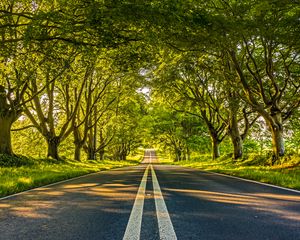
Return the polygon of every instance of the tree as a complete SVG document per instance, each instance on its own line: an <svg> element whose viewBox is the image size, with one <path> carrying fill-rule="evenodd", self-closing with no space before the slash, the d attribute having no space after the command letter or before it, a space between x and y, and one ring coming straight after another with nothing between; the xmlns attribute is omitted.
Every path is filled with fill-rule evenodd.
<svg viewBox="0 0 300 240"><path fill-rule="evenodd" d="M247 24L244 29L235 34L240 37L240 41L236 43L236 46L227 47L227 52L239 78L239 81L244 90L245 98L250 106L264 118L269 128L272 135L273 155L273 163L280 157L284 155L285 150L284 145L283 128L283 124L300 105L299 96L299 80L297 73L299 66L299 57L294 41L286 42L287 36L293 38L293 34L284 25L288 19L294 18L295 12L289 7L293 6L288 3L277 3L269 4L266 0L264 2L253 7L248 10L250 15L255 16L252 20L246 17Z"/></svg>
<svg viewBox="0 0 300 240"><path fill-rule="evenodd" d="M157 144L162 146L165 150L170 152L174 156L176 161L185 160L189 160L193 151L198 148L197 144L199 141L199 137L203 132L200 128L201 124L198 117L178 111L174 110L171 106L165 104L165 100L162 96L158 96L157 97L158 93L153 96L152 102L149 106L148 115L146 118L148 128L150 128L151 137L153 142Z"/></svg>
<svg viewBox="0 0 300 240"><path fill-rule="evenodd" d="M0 45L0 119L0 154L7 154L12 155L13 153L11 142L11 126L18 118L22 112L22 106L21 101L28 85L27 86L32 70L27 67L30 57L26 57L27 49L22 48L22 43L18 41L25 34L26 26L30 23L32 16L28 11L31 5L24 2L23 7L18 7L14 1L5 1L0 3L0 32L1 36Z"/></svg>
<svg viewBox="0 0 300 240"><path fill-rule="evenodd" d="M298 88L299 48L297 38L299 9L295 2L287 1L275 1L271 2L267 0L258 2L245 1L240 2L230 1L192 2L186 4L190 9L187 14L176 8L179 19L187 25L176 31L167 31L169 38L165 41L168 45L181 52L189 51L198 53L200 57L205 54L212 58L221 58L225 55L235 70L237 78L234 78L243 90L243 98L252 109L264 117L272 134L273 152L273 161L284 155L283 124L299 106Z"/></svg>
<svg viewBox="0 0 300 240"><path fill-rule="evenodd" d="M73 69L76 74L72 73L70 67L72 62L75 61L77 54L70 53L70 57L58 59L57 58L52 62L46 60L46 64L36 69L35 73L28 83L29 87L23 100L24 111L32 123L45 139L48 145L47 156L55 159L59 159L58 150L60 143L72 133L72 128L71 124L79 107L79 102L80 102L84 87L88 79L89 75L83 75ZM59 132L56 131L59 127Z"/></svg>
<svg viewBox="0 0 300 240"><path fill-rule="evenodd" d="M98 133L97 126L102 125L99 130L101 133L103 127L107 121L105 118L110 111L114 113L114 109L118 98L119 90L114 83L116 82L117 76L109 66L110 64L109 59L102 59L98 56L94 59L89 60L89 64L86 68L85 74L88 78L84 86L83 95L76 113L71 123L72 124L75 148L74 156L75 160L80 160L80 154L83 147L88 154L88 159L95 159L98 151L97 146L97 137ZM76 93L76 98L79 98L77 91ZM102 140L102 147L104 147L103 138ZM100 138L104 136L100 134Z"/></svg>
<svg viewBox="0 0 300 240"><path fill-rule="evenodd" d="M120 160L126 160L126 157L142 144L143 131L143 127L146 127L141 125L143 116L146 114L145 103L146 105L146 100L142 94L137 91L137 88L134 88L135 83L132 83L131 86L127 85L123 86L123 92L120 97L119 104L116 116L114 120L114 129L115 133L113 138L109 146L109 150L113 153L114 158ZM129 77L129 81L133 79Z"/></svg>
<svg viewBox="0 0 300 240"><path fill-rule="evenodd" d="M213 72L212 72L203 64L199 64L197 58L191 58L186 54L182 54L177 58L177 62L172 61L171 65L165 67L165 69L160 68L157 72L161 74L164 82L163 85L172 90L168 93L174 96L173 90L175 91L179 97L179 101L188 102L188 106L178 110L197 116L202 119L206 126L211 138L212 150L212 156L214 160L220 156L219 145L222 142L226 135L226 124L222 116L224 113L224 91L218 81L220 77Z"/></svg>

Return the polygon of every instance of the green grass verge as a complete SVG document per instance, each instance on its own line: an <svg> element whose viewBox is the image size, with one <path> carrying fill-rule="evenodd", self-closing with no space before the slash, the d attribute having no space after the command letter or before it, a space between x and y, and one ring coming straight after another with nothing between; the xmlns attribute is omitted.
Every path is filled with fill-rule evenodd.
<svg viewBox="0 0 300 240"><path fill-rule="evenodd" d="M112 160L96 161L91 160L78 162L78 161L67 160L59 161L48 159L27 159L22 157L14 166L4 166L0 167L0 197L2 197L37 187L56 182L99 171L128 166L136 165L140 163L142 157L134 157L124 161L116 161Z"/></svg>
<svg viewBox="0 0 300 240"><path fill-rule="evenodd" d="M164 164L169 164L178 165L186 167L190 167L213 172L221 173L248 179L255 180L260 182L273 184L279 186L300 190L300 169L299 164L290 163L286 163L273 166L261 166L249 165L249 161L245 160L241 161L235 161L230 158L223 158L217 160L213 160L208 156L203 156L193 160L176 162L170 161L164 161Z"/></svg>

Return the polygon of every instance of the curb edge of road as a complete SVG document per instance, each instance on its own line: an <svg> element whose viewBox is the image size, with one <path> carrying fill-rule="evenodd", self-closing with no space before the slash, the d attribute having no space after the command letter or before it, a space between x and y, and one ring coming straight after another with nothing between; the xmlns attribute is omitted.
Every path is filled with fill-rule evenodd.
<svg viewBox="0 0 300 240"><path fill-rule="evenodd" d="M300 194L300 190L298 190L290 188L280 186L268 183L260 182L258 181L245 178L234 176L228 174L215 172L201 169L199 168L195 168L187 166L175 165L169 165L172 166L177 166L190 169L194 169L197 170L201 172L215 174L213 175L218 175L226 177L240 180L244 181L261 185L275 188L288 191L294 192Z"/></svg>
<svg viewBox="0 0 300 240"><path fill-rule="evenodd" d="M75 180L86 177L94 175L96 175L103 172L110 171L118 170L124 168L138 166L140 165L133 165L135 166L131 166L116 168L103 170L96 172L86 174L72 178L70 178L56 182L51 183L46 185L41 186L30 189L20 192L9 195L4 197L0 197L0 201L8 199L25 193L30 192L43 188L45 188L57 185L74 180Z"/></svg>
<svg viewBox="0 0 300 240"><path fill-rule="evenodd" d="M217 173L217 172L201 170L199 168L199 170L207 173L211 173L217 175L223 176L226 177L240 180L248 182L257 184L262 185L279 189L294 192L300 194L300 191L298 190L285 187L283 187L272 184L261 182L254 180L244 178L230 175L221 173Z"/></svg>

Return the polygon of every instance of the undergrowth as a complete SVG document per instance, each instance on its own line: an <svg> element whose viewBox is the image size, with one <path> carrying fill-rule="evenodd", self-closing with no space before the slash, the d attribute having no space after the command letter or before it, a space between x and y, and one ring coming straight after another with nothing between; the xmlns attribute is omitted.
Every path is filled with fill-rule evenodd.
<svg viewBox="0 0 300 240"><path fill-rule="evenodd" d="M0 155L0 197L2 197L19 192L41 186L63 180L79 176L86 174L115 168L135 165L139 164L141 157L134 157L124 161L105 160L103 161L90 160L82 161L77 161L65 159L60 160L48 159L39 159L29 158L22 156L16 156Z"/></svg>

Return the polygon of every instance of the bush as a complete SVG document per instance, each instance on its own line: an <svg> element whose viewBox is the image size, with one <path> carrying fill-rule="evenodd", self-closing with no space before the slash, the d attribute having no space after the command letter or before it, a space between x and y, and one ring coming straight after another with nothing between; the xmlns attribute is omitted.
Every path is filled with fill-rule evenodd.
<svg viewBox="0 0 300 240"><path fill-rule="evenodd" d="M271 162L271 157L267 155L263 154L255 154L251 153L253 154L248 154L245 159L245 161L243 161L241 165L246 166L262 166L271 165L272 161Z"/></svg>
<svg viewBox="0 0 300 240"><path fill-rule="evenodd" d="M33 160L24 156L12 155L4 154L0 154L0 167L17 167L26 166L30 166L34 164Z"/></svg>

